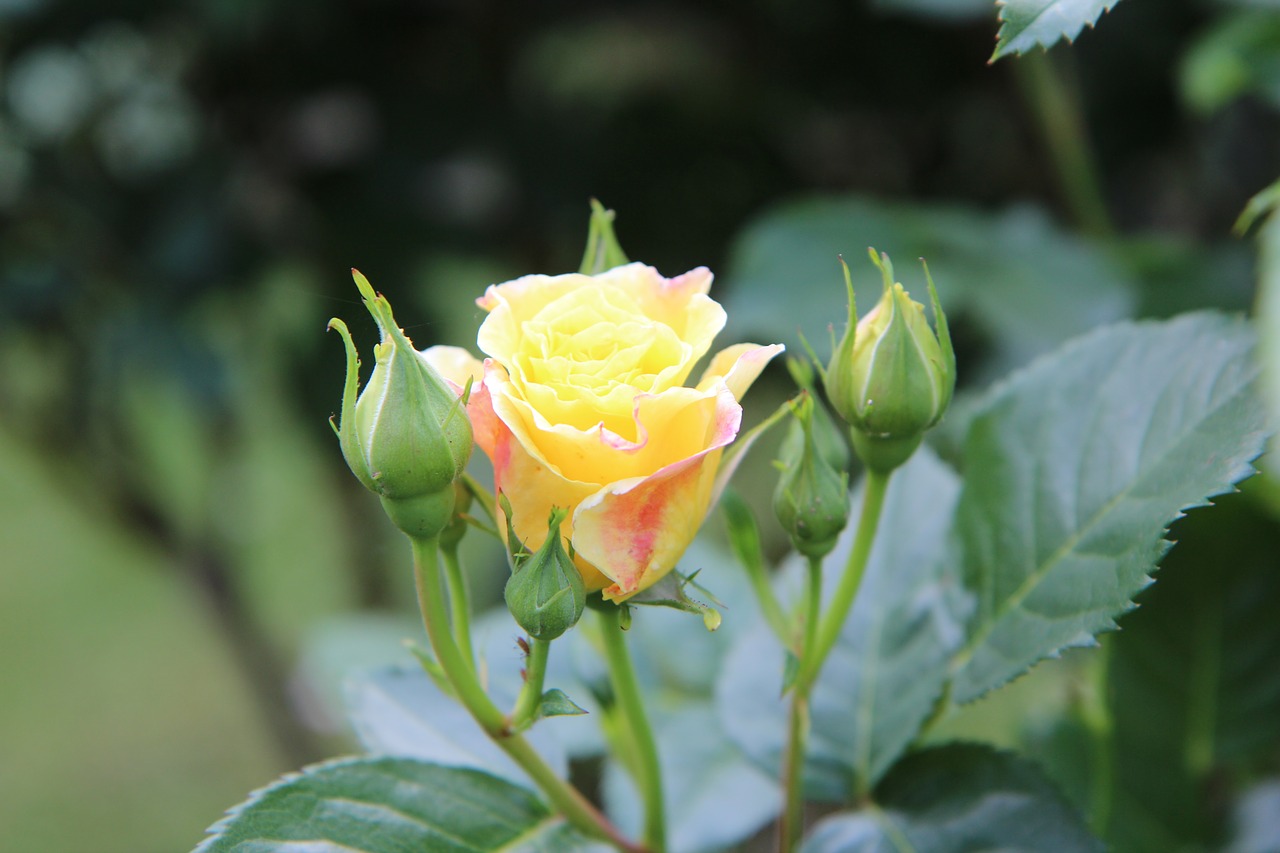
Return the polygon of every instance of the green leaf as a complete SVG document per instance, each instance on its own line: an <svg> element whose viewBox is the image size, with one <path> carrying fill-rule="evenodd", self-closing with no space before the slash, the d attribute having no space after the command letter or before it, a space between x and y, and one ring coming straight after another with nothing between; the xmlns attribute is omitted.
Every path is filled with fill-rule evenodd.
<svg viewBox="0 0 1280 853"><path fill-rule="evenodd" d="M751 764L723 733L710 702L687 703L675 711L655 715L654 723L664 784L664 795L669 827L669 850L673 853L694 853L725 848L749 837L767 825L780 811L783 796L775 779ZM643 802L630 776L615 760L607 763L603 781L603 796L608 812L625 834L639 835L643 825Z"/></svg>
<svg viewBox="0 0 1280 853"><path fill-rule="evenodd" d="M908 14L936 21L948 21L959 23L989 17L992 12L991 0L873 0L875 8L888 13Z"/></svg>
<svg viewBox="0 0 1280 853"><path fill-rule="evenodd" d="M1092 644L1094 634L1114 628L1114 617L1132 607L1131 597L1150 582L1149 574L1168 546L1162 534L1187 509L1225 492L1253 471L1250 462L1261 452L1267 432L1266 417L1257 395L1252 333L1244 320L1204 312L1161 323L1123 324L1090 334L1021 372L995 390L973 422L963 452L966 475L954 522L965 583L978 602L965 644L953 662L953 697L965 703L1021 674L1038 661L1068 647Z"/></svg>
<svg viewBox="0 0 1280 853"><path fill-rule="evenodd" d="M435 853L482 853L486 851L563 851L587 849L585 840L550 812L531 792L485 773L396 758L342 759L309 767L256 792L210 829L211 835L196 848L197 853L246 853L296 849L357 853L400 853L409 850L429 850Z"/></svg>
<svg viewBox="0 0 1280 853"><path fill-rule="evenodd" d="M664 607L702 616L709 630L716 630L720 624L719 613L711 606L688 595L685 589L692 587L717 605L724 606L693 580L696 572L687 576L678 571L673 570L663 577L656 583L627 600L627 604Z"/></svg>
<svg viewBox="0 0 1280 853"><path fill-rule="evenodd" d="M1280 423L1280 216L1275 212L1280 203L1280 181L1253 198L1244 215L1263 220L1257 237L1259 246L1257 313L1260 341L1260 355L1263 366L1263 390L1274 423ZM1270 466L1274 470L1274 460Z"/></svg>
<svg viewBox="0 0 1280 853"><path fill-rule="evenodd" d="M482 731L468 712L452 698L445 695L420 668L387 667L358 674L349 679L346 692L348 715L362 744L370 753L420 759L450 766L479 769L521 784L527 781L522 770ZM561 777L567 775L567 759L561 738L547 726L535 726L524 735ZM491 693L501 707L514 703L514 692L500 682L492 686Z"/></svg>
<svg viewBox="0 0 1280 853"><path fill-rule="evenodd" d="M872 786L914 739L946 682L951 654L963 640L966 603L959 595L959 580L943 558L947 545L948 523L960 488L957 476L926 448L921 450L891 479L876 541L854 609L822 671L812 697L812 728L805 772L805 790L812 799L843 801ZM726 665L717 690L717 706L727 734L756 762L774 774L779 770L784 744L789 699L780 695L785 671L784 653L774 636L762 623L748 637L738 642ZM848 529L824 564L824 586L829 594L839 579L850 549L854 531ZM787 570L791 579L801 577L804 567L797 562Z"/></svg>
<svg viewBox="0 0 1280 853"><path fill-rule="evenodd" d="M558 716L578 716L588 714L586 710L579 706L560 689L552 689L547 691L542 696L537 711L537 717L544 718Z"/></svg>
<svg viewBox="0 0 1280 853"><path fill-rule="evenodd" d="M948 316L971 323L993 344L992 359L980 369L972 360L962 366L966 383L992 378L1102 324L1130 316L1135 303L1134 286L1107 253L1080 237L1056 228L1042 210L1024 206L993 214L967 207L882 202L856 196L805 198L773 209L743 230L732 247L727 278L733 284L725 301L731 338L776 340L799 347L798 329L823 355L830 325L841 318L846 299L837 254L859 254L869 245L900 259L899 272L909 292L923 296L924 274L904 259L926 257ZM882 290L879 276L870 266L855 265L852 271L859 305L874 305Z"/></svg>
<svg viewBox="0 0 1280 853"><path fill-rule="evenodd" d="M1254 786L1243 794L1232 817L1232 842L1228 848L1228 853L1274 853L1280 843L1280 778L1272 778Z"/></svg>
<svg viewBox="0 0 1280 853"><path fill-rule="evenodd" d="M1085 26L1093 27L1101 15L1115 6L1120 0L997 0L1002 25L997 38L997 44L992 61L1012 53L1024 53L1038 45L1047 49L1063 38L1072 41Z"/></svg>
<svg viewBox="0 0 1280 853"><path fill-rule="evenodd" d="M1247 494L1224 498L1220 506L1194 512L1173 530L1179 543L1166 560L1157 583L1140 597L1142 607L1122 620L1123 630L1110 639L1110 691L1114 731L1115 800L1111 811L1116 843L1126 849L1172 849L1171 840L1209 845L1221 834L1221 804L1208 802L1203 792L1214 778L1244 779L1267 767L1280 744L1280 618L1280 572L1276 571L1275 555L1280 552L1280 525L1250 500Z"/></svg>
<svg viewBox="0 0 1280 853"><path fill-rule="evenodd" d="M1101 853L1103 845L1091 836L1081 820L1033 764L1015 756L977 745L959 744L921 751L901 761L875 792L875 803L863 811L839 813L820 822L802 847L802 853L962 853L983 850L1003 850L1030 853Z"/></svg>
<svg viewBox="0 0 1280 853"><path fill-rule="evenodd" d="M1184 57L1179 74L1183 98L1200 113L1211 113L1226 106L1245 94L1254 94L1275 106L1280 103L1280 23L1273 9L1247 9L1223 16L1214 21L1208 31L1198 36Z"/></svg>

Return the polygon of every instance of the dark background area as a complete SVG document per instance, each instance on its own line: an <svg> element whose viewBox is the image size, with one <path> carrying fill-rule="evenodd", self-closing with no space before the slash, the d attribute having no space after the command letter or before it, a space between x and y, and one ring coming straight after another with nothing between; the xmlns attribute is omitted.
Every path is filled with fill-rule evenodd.
<svg viewBox="0 0 1280 853"><path fill-rule="evenodd" d="M350 747L315 685L413 628L401 544L344 466L325 420L339 406L344 356L325 321L341 315L367 348L374 340L346 270L356 265L389 297L416 344L473 345L482 287L525 273L576 270L592 196L616 209L623 248L670 276L704 263L719 274L713 296L782 308L759 334L791 335L787 296L819 285L774 279L770 298L748 284L749 227L782 202L849 193L876 205L956 205L977 219L1031 209L1089 244L1132 285L1139 313L1161 314L1203 304L1247 309L1253 292L1250 253L1228 230L1249 197L1280 175L1280 42L1274 10L1192 0L1125 0L1073 46L990 65L996 9L975 0L660 3L199 0L185 2L0 0L0 645L0 850L162 851L190 847L222 810L279 773ZM1061 169L1043 110L1055 91L1080 111L1048 109L1082 134L1096 157L1096 181ZM1083 216L1071 197L1090 181L1101 188L1105 216ZM979 359L991 331L960 321L958 339ZM844 305L833 265L829 318L840 322ZM871 241L850 224L848 252ZM1037 87L1035 69L1049 73L1056 88Z"/></svg>

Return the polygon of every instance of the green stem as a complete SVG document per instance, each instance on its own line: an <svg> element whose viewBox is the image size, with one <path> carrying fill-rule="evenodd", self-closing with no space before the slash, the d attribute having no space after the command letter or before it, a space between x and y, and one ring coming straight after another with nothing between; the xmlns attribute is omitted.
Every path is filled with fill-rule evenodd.
<svg viewBox="0 0 1280 853"><path fill-rule="evenodd" d="M803 833L803 769L811 720L809 710L809 684L796 683L793 693L789 717L788 736L783 768L784 810L779 823L779 853L790 853L795 850ZM816 647L818 622L821 611L822 569L821 558L809 557L807 593L803 615L803 632L800 649L800 660L807 660Z"/></svg>
<svg viewBox="0 0 1280 853"><path fill-rule="evenodd" d="M630 842L575 788L557 776L554 771L522 736L512 733L504 715L488 697L448 629L448 617L443 604L443 591L437 537L427 538L411 538L418 600L425 628L437 659L456 692L460 701L490 738L519 765L569 823L591 837L605 841L628 853L644 853L645 849Z"/></svg>
<svg viewBox="0 0 1280 853"><path fill-rule="evenodd" d="M1054 65L1054 58L1051 54L1032 52L1020 57L1011 65L1025 101L1033 113L1057 174L1059 187L1075 221L1083 231L1099 237L1115 236L1115 228L1106 207L1096 165L1089 142L1078 94Z"/></svg>
<svg viewBox="0 0 1280 853"><path fill-rule="evenodd" d="M450 621L454 638L465 660L474 668L475 660L471 637L469 591L466 577L463 571L457 548L441 548L444 559L446 581L449 593L450 609Z"/></svg>
<svg viewBox="0 0 1280 853"><path fill-rule="evenodd" d="M867 470L863 493L863 503L854 542L844 572L830 604L819 626L815 646L803 656L795 688L807 692L816 680L826 659L837 640L850 611L860 585L874 541L891 472Z"/></svg>
<svg viewBox="0 0 1280 853"><path fill-rule="evenodd" d="M1092 737L1093 759L1093 779L1090 814L1093 830L1098 837L1106 839L1113 796L1113 723L1108 700L1108 684L1112 644L1110 636L1099 637L1100 646L1092 674L1092 684L1083 704L1083 717Z"/></svg>
<svg viewBox="0 0 1280 853"><path fill-rule="evenodd" d="M769 572L766 567L757 524L751 510L744 500L732 491L726 491L721 498L720 505L729 533L730 546L740 564L744 569L765 619L783 645L790 647L793 641L789 622L773 589Z"/></svg>
<svg viewBox="0 0 1280 853"><path fill-rule="evenodd" d="M522 730L533 721L541 700L551 641L531 638L525 673L525 682L511 716L511 727L517 731Z"/></svg>
<svg viewBox="0 0 1280 853"><path fill-rule="evenodd" d="M807 595L804 619L804 632L802 642L802 659L813 652L817 642L818 625L821 614L822 574L822 559L818 557L809 557L808 562L808 572Z"/></svg>
<svg viewBox="0 0 1280 853"><path fill-rule="evenodd" d="M791 853L796 850L803 832L803 771L810 721L808 697L797 691L793 693L789 716L788 739L783 768L784 798L784 811L779 822L779 853Z"/></svg>
<svg viewBox="0 0 1280 853"><path fill-rule="evenodd" d="M609 669L617 703L629 728L637 762L637 780L645 807L645 842L654 853L665 853L665 810L663 798L663 788L656 741L645 710L641 690L625 639L615 613L600 610L603 647Z"/></svg>

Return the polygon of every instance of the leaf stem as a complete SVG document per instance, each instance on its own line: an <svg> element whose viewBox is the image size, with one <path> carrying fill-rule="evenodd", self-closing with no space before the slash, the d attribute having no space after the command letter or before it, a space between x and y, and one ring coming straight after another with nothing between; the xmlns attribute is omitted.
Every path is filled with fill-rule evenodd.
<svg viewBox="0 0 1280 853"><path fill-rule="evenodd" d="M474 669L475 659L471 636L469 591L466 576L462 569L458 548L439 548L443 555L450 605L450 622L454 638L466 662Z"/></svg>
<svg viewBox="0 0 1280 853"><path fill-rule="evenodd" d="M448 629L448 617L442 599L443 590L437 537L425 538L411 537L418 599L424 625L438 662L453 686L460 701L490 738L519 765L569 823L591 837L608 842L626 853L645 853L645 849L629 841L575 788L557 776L555 772L524 738L512 732L503 713L488 697Z"/></svg>
<svg viewBox="0 0 1280 853"><path fill-rule="evenodd" d="M1107 210L1095 161L1091 150L1078 92L1055 67L1053 54L1035 52L1022 55L1013 64L1013 72L1027 106L1032 112L1057 173L1059 188L1074 220L1083 231L1098 237L1114 237L1116 230Z"/></svg>
<svg viewBox="0 0 1280 853"><path fill-rule="evenodd" d="M729 543L740 565L744 568L764 618L784 646L791 647L793 643L789 622L771 584L770 574L765 564L758 526L750 508L742 498L734 492L726 491L721 498L720 505L729 533Z"/></svg>
<svg viewBox="0 0 1280 853"><path fill-rule="evenodd" d="M639 683L624 635L615 613L599 610L604 654L608 665L617 703L630 731L637 767L637 781L645 807L645 842L654 853L665 853L666 847L665 809L662 780L655 737L647 716Z"/></svg>
<svg viewBox="0 0 1280 853"><path fill-rule="evenodd" d="M820 623L814 648L806 653L802 659L795 689L808 690L816 680L826 658L835 644L852 606L863 577L875 537L891 472L867 470L864 482L862 507L853 545L843 574L829 606Z"/></svg>
<svg viewBox="0 0 1280 853"><path fill-rule="evenodd" d="M804 801L803 770L810 727L809 690L811 685L797 682L793 691L788 726L788 736L783 769L784 809L779 824L779 853L790 853L795 850L803 833L803 815ZM807 592L803 614L803 631L799 656L802 661L812 655L816 645L818 621L821 614L822 562L820 557L809 557Z"/></svg>
<svg viewBox="0 0 1280 853"><path fill-rule="evenodd" d="M530 645L525 672L525 681L511 716L511 726L514 731L521 731L532 723L540 705L551 641L530 638Z"/></svg>

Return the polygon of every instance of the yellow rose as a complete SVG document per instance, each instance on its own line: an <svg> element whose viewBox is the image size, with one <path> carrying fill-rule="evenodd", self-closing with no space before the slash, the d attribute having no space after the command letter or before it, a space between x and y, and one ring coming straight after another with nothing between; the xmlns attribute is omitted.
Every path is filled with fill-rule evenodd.
<svg viewBox="0 0 1280 853"><path fill-rule="evenodd" d="M653 584L672 569L698 530L718 490L717 473L723 448L736 438L742 417L739 399L782 345L737 344L715 355L695 388L683 386L696 362L705 355L726 321L722 307L707 296L713 275L703 267L669 280L647 265L632 263L595 275L528 276L489 288L477 303L489 313L479 331L478 346L488 357L482 364L460 348L433 347L423 354L441 374L461 388L469 376L476 378L468 406L476 442L494 463L496 488L510 499L516 533L534 551L546 538L546 521L552 506L572 510L561 531L571 543L588 590L603 590L606 598L620 601Z"/></svg>

